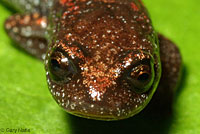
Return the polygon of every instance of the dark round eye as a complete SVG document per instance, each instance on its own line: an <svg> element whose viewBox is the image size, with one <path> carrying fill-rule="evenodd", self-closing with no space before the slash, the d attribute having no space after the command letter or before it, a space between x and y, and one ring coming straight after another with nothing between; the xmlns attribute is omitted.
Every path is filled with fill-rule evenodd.
<svg viewBox="0 0 200 134"><path fill-rule="evenodd" d="M59 81L67 81L71 79L69 78L71 78L73 74L77 73L77 72L76 68L71 59L70 59L66 56L64 55L60 52L56 51L55 53L54 51L50 57L49 62L49 68L51 76L54 80Z"/></svg>
<svg viewBox="0 0 200 134"><path fill-rule="evenodd" d="M151 86L153 82L154 78L154 74L153 63L149 60L145 60L147 61L141 61L141 63L137 64L139 65L133 67L128 74L127 78L129 83L134 91L138 93L143 93L147 91Z"/></svg>

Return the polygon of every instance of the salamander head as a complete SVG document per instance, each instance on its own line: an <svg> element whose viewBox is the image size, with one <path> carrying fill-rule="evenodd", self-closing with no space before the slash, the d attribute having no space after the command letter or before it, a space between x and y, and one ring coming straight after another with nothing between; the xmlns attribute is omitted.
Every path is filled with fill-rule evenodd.
<svg viewBox="0 0 200 134"><path fill-rule="evenodd" d="M46 63L47 79L50 90L57 102L69 113L83 117L102 120L114 120L126 118L134 115L143 109L149 102L156 88L160 78L160 65L156 34L154 32L149 19L145 14L145 12L133 12L132 9L124 5L112 6L116 8L111 9L104 5L101 4L96 6L95 10L92 9L78 17L75 16L74 22L69 20L68 16L62 18L60 23L61 27L58 31L55 42L53 42L46 56ZM138 17L142 20L137 20Z"/></svg>

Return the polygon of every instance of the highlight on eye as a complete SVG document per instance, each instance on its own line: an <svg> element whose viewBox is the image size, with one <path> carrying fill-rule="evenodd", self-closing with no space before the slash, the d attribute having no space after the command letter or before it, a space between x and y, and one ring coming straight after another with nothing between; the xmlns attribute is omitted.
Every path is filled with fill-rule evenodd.
<svg viewBox="0 0 200 134"><path fill-rule="evenodd" d="M49 61L49 68L51 76L55 81L69 81L73 74L77 73L76 67L74 65L71 59L66 56L61 52L57 51L54 51L51 55Z"/></svg>

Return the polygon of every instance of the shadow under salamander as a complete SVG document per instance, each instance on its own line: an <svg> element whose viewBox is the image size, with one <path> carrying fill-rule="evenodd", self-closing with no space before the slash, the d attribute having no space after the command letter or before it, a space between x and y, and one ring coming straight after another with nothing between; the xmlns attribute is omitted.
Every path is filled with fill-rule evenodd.
<svg viewBox="0 0 200 134"><path fill-rule="evenodd" d="M66 115L71 126L72 132L74 134L112 134L110 133L117 134L128 134L126 133L133 134L147 134L145 133L152 134L168 134L170 128L173 121L174 115L173 110L167 110L168 112L167 111L166 113L166 109L156 109L148 108L151 106L147 106L142 112L128 119L116 121L103 121L91 120L82 118L67 114ZM183 66L181 80L178 88L174 96L175 96L174 100L175 102L178 96L178 95L182 90L185 85L186 78L187 74L187 71L185 66ZM171 106L173 104L172 101L169 101L169 102Z"/></svg>
<svg viewBox="0 0 200 134"><path fill-rule="evenodd" d="M141 113L137 115L128 119L117 121L109 121L111 122L103 121L99 121L86 119L77 117L70 115L70 122L73 134L125 134L129 133L136 134L143 134L150 133L163 134L168 132L168 129L170 125L171 119L166 116L143 116L143 113Z"/></svg>

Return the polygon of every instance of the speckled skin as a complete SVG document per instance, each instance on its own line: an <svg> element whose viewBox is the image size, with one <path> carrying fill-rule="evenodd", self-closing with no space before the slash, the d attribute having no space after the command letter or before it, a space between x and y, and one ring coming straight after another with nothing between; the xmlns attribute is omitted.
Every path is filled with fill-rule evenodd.
<svg viewBox="0 0 200 134"><path fill-rule="evenodd" d="M63 0L39 1L40 5L36 5L32 0L27 0L31 5L25 8L26 15L15 15L9 18L5 23L5 27L9 35L20 44L26 50L37 57L44 60L48 85L51 93L58 104L68 112L75 115L87 118L102 120L117 120L130 117L141 111L150 101L157 88L157 94L162 94L161 97L167 95L166 91L171 89L170 95L173 91L179 78L181 62L180 53L173 43L161 35L157 36L157 34L154 30L147 12L140 0ZM162 68L165 72L161 79L160 85L158 86L161 75L161 61L163 65ZM25 3L21 3L18 7L26 5ZM19 3L21 0L14 0ZM50 5L47 7L44 5Z"/></svg>

